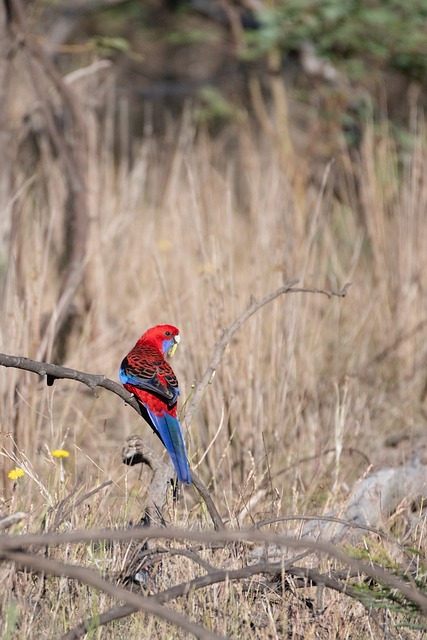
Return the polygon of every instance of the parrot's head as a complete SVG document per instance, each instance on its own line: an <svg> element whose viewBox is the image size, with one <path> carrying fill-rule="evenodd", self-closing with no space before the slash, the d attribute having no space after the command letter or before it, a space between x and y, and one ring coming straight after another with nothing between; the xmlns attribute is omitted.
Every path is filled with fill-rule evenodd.
<svg viewBox="0 0 427 640"><path fill-rule="evenodd" d="M179 330L175 326L164 324L166 325L158 325L147 330L140 339L151 343L161 350L164 355L173 356L176 350L180 340Z"/></svg>

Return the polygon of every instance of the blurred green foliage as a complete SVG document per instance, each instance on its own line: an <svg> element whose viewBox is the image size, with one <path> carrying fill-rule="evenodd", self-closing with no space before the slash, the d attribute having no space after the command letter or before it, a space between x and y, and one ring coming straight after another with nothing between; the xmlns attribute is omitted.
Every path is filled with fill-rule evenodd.
<svg viewBox="0 0 427 640"><path fill-rule="evenodd" d="M355 57L365 61L365 66L369 63L396 69L419 79L427 79L427 0L412 0L406 3L395 0L278 0L274 8L266 9L258 14L259 28L245 33L246 47L241 55L246 59L255 59L267 54L273 47L286 51L298 49L304 41L311 41L320 55L326 55L333 60L350 61L346 70L350 73L354 67L352 63Z"/></svg>

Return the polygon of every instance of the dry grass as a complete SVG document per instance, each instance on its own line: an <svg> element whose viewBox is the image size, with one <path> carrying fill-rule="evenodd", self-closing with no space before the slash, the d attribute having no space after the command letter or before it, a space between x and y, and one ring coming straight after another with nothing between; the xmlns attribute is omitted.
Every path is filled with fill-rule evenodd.
<svg viewBox="0 0 427 640"><path fill-rule="evenodd" d="M293 171L284 169L270 140L238 127L214 139L195 129L188 114L160 141L147 134L132 143L131 160L114 153L117 136L109 102L102 120L87 103L89 229L83 282L75 298L77 320L70 338L64 365L117 378L119 362L145 328L164 321L178 325L183 338L174 364L184 401L202 374L221 332L244 310L252 296L260 297L293 278L310 287L339 288L347 281L354 283L346 299L296 293L277 299L249 320L232 342L186 434L191 464L210 487L214 501L232 529L282 514L318 514L342 503L355 481L367 470L366 460L350 448L364 452L374 466L391 459L383 440L398 429L414 437L425 428L427 269L427 148L422 121L409 152L400 152L389 133L367 125L358 157L352 159L345 148L332 166L325 165L322 183L307 178L302 188ZM32 374L1 369L3 515L20 510L29 514L20 531L52 530L59 502L78 486L68 505L107 479L113 483L70 511L58 529L125 526L141 517L149 471L123 467L120 452L125 436L143 431L152 446L161 450L147 426L114 396L102 391L98 399L74 382L62 380L48 388ZM2 351L36 358L43 339L49 345L47 359L55 358L54 327L48 324L62 283L58 264L63 242L66 188L57 158L42 139L39 156L13 166L13 185L1 195L5 231L1 259L2 308L0 324ZM172 606L193 620L229 637L278 638L376 638L385 621L392 637L417 638L419 632L394 627L404 618L391 611L371 616L355 601L327 589L319 601L314 588L281 588L257 577L245 583L221 584L180 599ZM63 578L39 578L6 565L1 569L3 637L57 637L72 625L109 607L112 599ZM72 545L51 552L51 557L114 573L124 568L126 546ZM149 615L137 614L103 628L102 638L143 637L176 639L187 635ZM178 506L170 505L167 520L184 528L210 527L210 521L190 490L185 490ZM161 587L195 578L204 570L190 559L170 557L160 578ZM421 565L426 557L425 519L413 530L401 523L396 533L400 542L419 548ZM201 552L214 566L237 568L245 561L245 551ZM27 472L15 485L6 475L15 464ZM68 449L70 457L62 464L49 453L56 448ZM310 160L294 157L303 175L310 175ZM387 552L394 559L397 550L390 542ZM384 521L386 532L397 523ZM280 528L294 531L294 522ZM322 559L324 571L332 563ZM121 146L128 144L122 131Z"/></svg>

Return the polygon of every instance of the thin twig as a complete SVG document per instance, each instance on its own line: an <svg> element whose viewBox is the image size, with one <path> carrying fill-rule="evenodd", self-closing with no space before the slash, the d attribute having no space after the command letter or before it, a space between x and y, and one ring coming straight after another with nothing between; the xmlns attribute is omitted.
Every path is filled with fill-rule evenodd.
<svg viewBox="0 0 427 640"><path fill-rule="evenodd" d="M58 506L58 511L56 515L54 520L53 529L57 529L72 512L74 510L83 502L112 484L112 480L108 480L103 482L102 484L81 496L65 511L63 511L65 505L76 492L78 490L79 486L76 487L74 491L64 498Z"/></svg>
<svg viewBox="0 0 427 640"><path fill-rule="evenodd" d="M351 283L346 283L341 290L336 291L313 288L294 287L299 280L296 279L275 290L259 300L253 299L247 309L241 313L239 317L224 331L221 337L215 346L212 358L207 368L200 381L196 386L186 409L185 418L187 425L191 424L193 417L209 383L211 382L221 361L228 344L234 335L248 319L264 306L271 302L282 295L289 293L319 293L325 295L329 298L334 296L341 297L346 296Z"/></svg>
<svg viewBox="0 0 427 640"><path fill-rule="evenodd" d="M390 535L376 528L353 521L348 520L331 515L316 515L312 516L304 515L289 515L285 516L279 516L272 518L268 518L258 522L255 525L257 529L281 522L298 521L336 523L349 528L350 529L355 529L372 533L382 539L397 547L401 553L408 556L410 555L407 549Z"/></svg>
<svg viewBox="0 0 427 640"><path fill-rule="evenodd" d="M299 468L301 464L315 460L321 457L335 452L335 448L329 448L313 455L300 458L296 461L288 466L278 470L274 475L277 477L282 474L286 473L294 468ZM354 453L358 454L366 463L368 467L372 464L368 456L362 451L354 447L343 447L342 452L347 452L351 455Z"/></svg>

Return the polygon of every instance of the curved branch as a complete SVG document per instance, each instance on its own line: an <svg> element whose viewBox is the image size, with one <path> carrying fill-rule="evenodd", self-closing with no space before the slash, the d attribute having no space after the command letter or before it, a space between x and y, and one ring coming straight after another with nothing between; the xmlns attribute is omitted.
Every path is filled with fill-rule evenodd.
<svg viewBox="0 0 427 640"><path fill-rule="evenodd" d="M214 525L214 529L217 531L223 530L225 527L220 515L219 514L213 501L206 486L200 478L196 475L194 471L191 471L191 478L192 482L199 493L201 497L205 503Z"/></svg>
<svg viewBox="0 0 427 640"><path fill-rule="evenodd" d="M89 568L67 564L34 554L21 551L8 551L2 553L3 557L21 566L37 572L42 572L57 576L66 576L95 588L106 593L119 600L123 601L139 610L156 616L182 628L201 640L222 640L223 637L211 632L191 621L183 615L164 606L159 602L133 593L122 587L113 584L104 579L95 571Z"/></svg>
<svg viewBox="0 0 427 640"><path fill-rule="evenodd" d="M157 528L135 528L122 530L105 530L76 531L59 534L28 534L0 537L0 557L6 557L10 558L8 554L29 546L42 547L47 546L56 547L66 543L78 543L96 540L151 540L155 538L166 540L187 540L206 544L240 542L248 543L257 542L279 546L286 549L308 550L324 554L339 561L351 569L364 574L379 582L399 591L403 596L416 605L423 615L427 615L427 595L420 590L410 581L405 581L391 572L376 564L368 564L350 556L334 544L327 542L308 540L301 540L290 536L269 532L262 532L248 529L239 531L223 530L219 532Z"/></svg>
<svg viewBox="0 0 427 640"><path fill-rule="evenodd" d="M0 365L7 367L11 367L36 373L41 377L46 376L48 385L51 386L56 379L66 379L75 380L84 384L89 387L96 397L95 389L98 387L104 388L114 393L120 397L141 415L138 404L133 395L126 391L123 386L113 381L102 375L91 374L77 370L49 363L32 360L28 358L20 356L14 356L0 353Z"/></svg>
<svg viewBox="0 0 427 640"><path fill-rule="evenodd" d="M321 585L358 600L368 608L370 604L365 604L359 591L351 587L348 583L349 574L345 574L343 582L330 575L322 574L313 569L291 565L285 562L270 563L265 561L261 561L256 564L233 570L216 570L187 582L185 582L155 594L148 596L148 600L160 603L167 603L171 601L200 589L219 583L249 579L257 575L264 575L279 576L284 573L290 576L303 578L315 586ZM94 629L132 614L138 610L132 605L127 603L123 605L115 605L99 615L87 620L83 621L64 635L61 640L76 640L86 635L89 629Z"/></svg>
<svg viewBox="0 0 427 640"><path fill-rule="evenodd" d="M294 287L298 283L297 279L286 284L274 291L268 294L259 300L252 298L250 305L228 328L224 330L221 337L215 346L212 358L207 368L200 381L197 385L189 401L185 414L186 423L190 425L199 404L208 385L211 383L217 368L221 361L228 344L233 336L249 318L257 312L261 308L282 295L289 293L319 293L325 295L329 298L334 296L342 298L346 296L351 283L346 283L341 290L337 291L312 288L308 288Z"/></svg>

